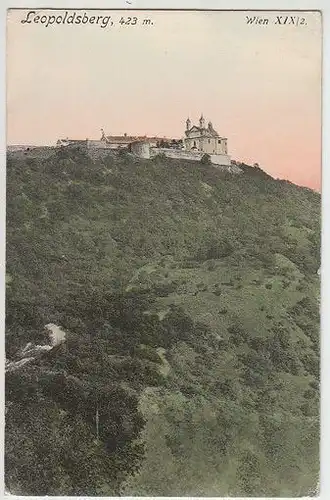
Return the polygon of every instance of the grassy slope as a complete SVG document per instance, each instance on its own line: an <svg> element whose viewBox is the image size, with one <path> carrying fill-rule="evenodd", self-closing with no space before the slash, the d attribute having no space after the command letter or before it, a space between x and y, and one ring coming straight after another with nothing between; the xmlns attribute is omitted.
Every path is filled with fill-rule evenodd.
<svg viewBox="0 0 330 500"><path fill-rule="evenodd" d="M60 152L44 161L9 158L7 174L7 356L12 357L27 341L46 342L43 326L50 321L60 324L69 332L68 350L75 359L68 362L68 354L59 353L55 359L41 361L34 380L39 400L44 393L40 386L40 374L47 368L80 378L89 390L96 363L105 368L93 375L99 383L110 369L119 383L138 398L138 409L146 421L138 435L132 432L129 439L134 451L142 443L145 451L139 455L136 472L118 466L121 473L114 478L96 464L90 482L97 485L89 494L117 491L130 495L301 495L315 485L318 469L318 326L320 199L318 194L282 181L275 181L261 171L243 165L244 174L239 176L224 174L212 166L158 158L152 161L135 160L127 156L105 158L94 163L80 151ZM104 330L115 327L113 317L122 306L107 313L110 306L103 297L109 292L151 297L133 330L119 318L116 325L122 331L106 360L97 358L100 349L110 349ZM46 487L22 481L21 490L45 493L86 492L74 473L65 472L56 471L62 480ZM86 450L95 458L99 453L93 444L87 417L83 418ZM7 466L14 485L18 480L12 470L17 466L14 457L17 450L14 445ZM56 400L54 411L58 416L66 404L47 392L50 406ZM137 386L129 375L133 363L139 363L140 382ZM90 349L91 325L100 332ZM21 380L22 388L31 375L27 367ZM102 450L100 461L106 460L110 452ZM15 399L15 393L7 391L7 398ZM13 416L12 433L18 424ZM117 368L126 355L124 368ZM120 452L111 454L120 461ZM24 459L20 466L30 467ZM80 347L86 336L86 348Z"/></svg>

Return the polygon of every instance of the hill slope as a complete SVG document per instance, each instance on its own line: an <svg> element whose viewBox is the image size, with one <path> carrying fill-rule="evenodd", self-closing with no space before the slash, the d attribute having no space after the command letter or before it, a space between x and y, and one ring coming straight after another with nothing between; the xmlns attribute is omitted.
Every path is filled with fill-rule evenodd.
<svg viewBox="0 0 330 500"><path fill-rule="evenodd" d="M243 174L233 176L210 165L165 159L139 160L127 155L111 155L94 161L80 150L60 150L43 159L9 155L7 165L7 290L6 351L8 360L18 362L27 343L43 345L50 343L45 324L59 324L66 333L65 341L47 351L42 349L26 364L6 374L6 485L13 494L48 495L269 496L295 496L309 494L316 484L318 473L319 397L319 315L320 195L310 190L273 179L260 170L241 164Z"/></svg>

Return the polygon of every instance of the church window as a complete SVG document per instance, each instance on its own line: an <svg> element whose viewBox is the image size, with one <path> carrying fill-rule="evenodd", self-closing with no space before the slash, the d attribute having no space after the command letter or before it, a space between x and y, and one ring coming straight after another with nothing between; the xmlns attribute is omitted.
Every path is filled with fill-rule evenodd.
<svg viewBox="0 0 330 500"><path fill-rule="evenodd" d="M210 139L208 139L208 143L210 143Z"/></svg>
<svg viewBox="0 0 330 500"><path fill-rule="evenodd" d="M218 143L219 144L221 144L221 140L219 138Z"/></svg>

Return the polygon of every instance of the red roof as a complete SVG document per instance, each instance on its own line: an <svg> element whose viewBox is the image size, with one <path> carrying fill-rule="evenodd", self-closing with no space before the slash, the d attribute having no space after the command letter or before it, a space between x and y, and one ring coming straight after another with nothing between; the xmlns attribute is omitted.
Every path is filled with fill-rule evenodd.
<svg viewBox="0 0 330 500"><path fill-rule="evenodd" d="M137 137L129 136L107 136L106 138L106 142L111 143L129 143L137 139L135 138Z"/></svg>
<svg viewBox="0 0 330 500"><path fill-rule="evenodd" d="M106 142L111 143L117 143L128 144L135 141L141 141L139 140L148 141L170 141L171 139L159 137L139 136L130 136L126 135L128 136L107 136L106 138Z"/></svg>

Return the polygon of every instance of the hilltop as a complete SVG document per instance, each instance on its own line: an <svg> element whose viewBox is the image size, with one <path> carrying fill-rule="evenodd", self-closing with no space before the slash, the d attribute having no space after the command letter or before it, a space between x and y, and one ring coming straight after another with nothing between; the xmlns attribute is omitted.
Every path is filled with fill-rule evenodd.
<svg viewBox="0 0 330 500"><path fill-rule="evenodd" d="M319 466L319 338L320 194L271 177L260 169L239 163L242 174L236 176L205 163L157 157L146 161L125 153L91 157L78 149L56 149L38 158L20 153L7 154L7 183L6 356L10 362L20 360L25 344L46 345L49 341L45 325L59 325L65 332L65 340L6 376L6 485L13 494L36 495L234 496L299 496L311 494L317 483Z"/></svg>

